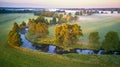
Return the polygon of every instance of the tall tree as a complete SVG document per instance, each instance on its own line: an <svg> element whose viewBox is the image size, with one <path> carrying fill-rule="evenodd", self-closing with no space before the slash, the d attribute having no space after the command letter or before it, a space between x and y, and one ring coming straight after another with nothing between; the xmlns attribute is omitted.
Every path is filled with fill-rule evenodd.
<svg viewBox="0 0 120 67"><path fill-rule="evenodd" d="M12 31L17 32L19 31L19 27L17 23L16 22L13 24Z"/></svg>
<svg viewBox="0 0 120 67"><path fill-rule="evenodd" d="M34 22L30 22L29 27L29 31L33 33L35 33L36 27L36 23Z"/></svg>
<svg viewBox="0 0 120 67"><path fill-rule="evenodd" d="M9 32L8 39L8 44L15 46L20 46L22 43L21 36L20 38L19 32L19 28L17 23L14 23L12 30Z"/></svg>
<svg viewBox="0 0 120 67"><path fill-rule="evenodd" d="M99 33L97 32L92 32L91 34L90 32L88 39L89 39L89 43L94 44L99 44Z"/></svg>
<svg viewBox="0 0 120 67"><path fill-rule="evenodd" d="M58 17L58 23L61 19L62 17L63 19L63 14L59 14Z"/></svg>
<svg viewBox="0 0 120 67"><path fill-rule="evenodd" d="M103 48L103 49L108 50L120 50L119 39L118 33L114 31L112 31L108 32L105 36L105 38L102 44Z"/></svg>
<svg viewBox="0 0 120 67"><path fill-rule="evenodd" d="M34 22L39 23L46 23L47 25L45 18L41 16L37 17L34 21Z"/></svg>
<svg viewBox="0 0 120 67"><path fill-rule="evenodd" d="M81 27L76 24L72 25L64 23L64 24L56 26L55 30L56 44L64 46L73 45L71 44L76 44L80 37L81 36L83 35L82 32L81 28L79 28Z"/></svg>
<svg viewBox="0 0 120 67"><path fill-rule="evenodd" d="M75 16L73 17L74 21L76 21L80 18L77 16Z"/></svg>
<svg viewBox="0 0 120 67"><path fill-rule="evenodd" d="M22 44L22 41L18 32L12 32L8 33L13 35L11 36L9 36L8 42L10 45L19 46Z"/></svg>
<svg viewBox="0 0 120 67"><path fill-rule="evenodd" d="M57 17L53 17L52 21L54 25L55 24L57 23L56 18Z"/></svg>
<svg viewBox="0 0 120 67"><path fill-rule="evenodd" d="M22 28L26 27L26 23L23 21L20 25L19 27Z"/></svg>
<svg viewBox="0 0 120 67"><path fill-rule="evenodd" d="M97 32L91 32L89 35L88 40L89 38L89 43L90 43L92 48L96 48L100 49L101 47L99 40L100 36L99 38L99 33Z"/></svg>

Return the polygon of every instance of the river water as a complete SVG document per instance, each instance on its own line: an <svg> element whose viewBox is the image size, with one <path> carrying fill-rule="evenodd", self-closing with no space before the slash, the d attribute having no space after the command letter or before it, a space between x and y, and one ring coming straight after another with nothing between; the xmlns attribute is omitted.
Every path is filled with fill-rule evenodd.
<svg viewBox="0 0 120 67"><path fill-rule="evenodd" d="M69 51L64 50L64 49L57 46L52 45L48 45L47 43L47 45L41 44L37 46L33 46L33 43L32 43L25 38L25 32L26 33L28 29L26 28L24 32L24 33L20 33L21 38L23 43L21 47L22 47L34 50L40 50L44 52L47 52L53 54L64 54L71 53L84 54L93 54L91 55L95 54L98 55L105 54L118 55L120 55L120 52L118 51L111 51L97 50L90 50L86 49L85 51L85 49L81 49L77 48L78 49L72 49Z"/></svg>

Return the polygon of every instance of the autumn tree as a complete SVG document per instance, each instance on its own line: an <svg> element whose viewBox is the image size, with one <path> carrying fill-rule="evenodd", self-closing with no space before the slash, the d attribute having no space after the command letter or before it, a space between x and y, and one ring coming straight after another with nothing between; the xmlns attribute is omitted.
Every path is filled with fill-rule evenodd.
<svg viewBox="0 0 120 67"><path fill-rule="evenodd" d="M29 31L33 33L35 33L36 25L37 24L33 21L34 22L30 22L29 27Z"/></svg>
<svg viewBox="0 0 120 67"><path fill-rule="evenodd" d="M19 32L19 28L17 23L14 23L12 30L9 32L8 39L8 44L15 46L20 46L22 43L21 36L20 38Z"/></svg>
<svg viewBox="0 0 120 67"><path fill-rule="evenodd" d="M58 23L61 19L62 17L63 19L63 14L59 14L58 17Z"/></svg>
<svg viewBox="0 0 120 67"><path fill-rule="evenodd" d="M37 34L39 38L45 37L48 33L48 28L46 24L44 23L37 23L36 26L36 31L35 29L36 36Z"/></svg>
<svg viewBox="0 0 120 67"><path fill-rule="evenodd" d="M19 27L22 28L26 27L26 23L23 21L20 25Z"/></svg>
<svg viewBox="0 0 120 67"><path fill-rule="evenodd" d="M73 17L71 13L68 13L67 17L67 21L70 22L73 20Z"/></svg>
<svg viewBox="0 0 120 67"><path fill-rule="evenodd" d="M59 18L61 19L63 16L63 14L59 14L58 17Z"/></svg>
<svg viewBox="0 0 120 67"><path fill-rule="evenodd" d="M19 32L19 27L17 23L15 22L12 28L12 31L17 32Z"/></svg>
<svg viewBox="0 0 120 67"><path fill-rule="evenodd" d="M61 18L58 23L60 24L68 22L67 21L67 19L65 18Z"/></svg>
<svg viewBox="0 0 120 67"><path fill-rule="evenodd" d="M46 23L47 25L46 20L44 17L40 16L38 17L34 20L34 22L39 23Z"/></svg>
<svg viewBox="0 0 120 67"><path fill-rule="evenodd" d="M68 21L66 22L71 22L75 19L74 18L71 13L69 13L65 16L63 17Z"/></svg>
<svg viewBox="0 0 120 67"><path fill-rule="evenodd" d="M80 37L81 36L83 35L82 32L81 28L79 28L81 27L76 24L71 25L69 24L64 23L64 24L56 26L55 30L56 44L63 46L68 46L74 44L76 44Z"/></svg>
<svg viewBox="0 0 120 67"><path fill-rule="evenodd" d="M41 16L52 17L54 14L54 12L42 11L40 13Z"/></svg>
<svg viewBox="0 0 120 67"><path fill-rule="evenodd" d="M39 17L38 18L34 20L34 19L31 20L30 18L28 24L29 24L28 27L29 28L26 36L28 37L26 38L32 39L34 41L40 38L46 37L49 32L48 31L48 27L46 23L44 23L48 20L46 20L42 17L43 18Z"/></svg>
<svg viewBox="0 0 120 67"><path fill-rule="evenodd" d="M102 44L103 49L108 50L120 50L119 38L118 33L114 31L112 31L108 32L105 36L105 38Z"/></svg>

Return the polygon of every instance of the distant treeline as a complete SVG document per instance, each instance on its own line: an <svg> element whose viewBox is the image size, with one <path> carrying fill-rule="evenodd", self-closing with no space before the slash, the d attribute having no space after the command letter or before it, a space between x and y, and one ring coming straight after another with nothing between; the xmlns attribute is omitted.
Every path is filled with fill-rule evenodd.
<svg viewBox="0 0 120 67"><path fill-rule="evenodd" d="M102 11L100 10L105 11L119 11L120 9L120 8L86 8L88 9L84 8L58 8L61 10L85 10L83 9L90 10L99 10Z"/></svg>
<svg viewBox="0 0 120 67"><path fill-rule="evenodd" d="M35 11L29 10L12 10L0 9L0 13L33 13Z"/></svg>
<svg viewBox="0 0 120 67"><path fill-rule="evenodd" d="M0 13L35 13L33 12L44 10L44 8L20 8L8 7L0 7Z"/></svg>
<svg viewBox="0 0 120 67"><path fill-rule="evenodd" d="M34 12L34 15L43 16L52 17L55 13L56 12L44 11L38 11Z"/></svg>
<svg viewBox="0 0 120 67"><path fill-rule="evenodd" d="M44 8L12 8L4 7L0 7L0 13L34 13L35 15L39 15L41 14L37 12L42 11L47 10ZM58 13L63 12L64 14L65 10L78 10L79 11L84 10L88 11L88 12L92 10L93 11L113 11L111 12L115 11L119 11L117 12L120 13L120 8L86 8L88 9L84 8L57 8L60 9L55 12L60 12ZM46 16L46 13L42 13L42 14ZM61 12L61 10L62 10L62 11Z"/></svg>

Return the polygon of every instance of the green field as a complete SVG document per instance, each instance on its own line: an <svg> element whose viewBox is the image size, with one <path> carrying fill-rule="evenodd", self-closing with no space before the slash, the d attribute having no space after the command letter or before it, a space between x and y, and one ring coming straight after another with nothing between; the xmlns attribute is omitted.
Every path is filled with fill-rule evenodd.
<svg viewBox="0 0 120 67"><path fill-rule="evenodd" d="M20 23L23 21L28 22L26 21L30 18L34 18L37 17L32 14L28 14L24 13L26 14L0 14L0 67L119 67L120 65L120 56L118 55L87 55L69 54L60 55L50 54L46 53L34 50L34 51L29 49L21 48L23 47L18 48L14 48L8 45L7 42L7 38L8 32L9 32L11 28L13 23L15 22ZM88 16L86 17L83 16L79 22L75 22L80 25L83 31L84 35L81 39L80 37L80 41L82 40L83 44L85 42L87 42L87 37L89 32L96 31L100 32L101 40L105 37L103 37L107 31L114 30L118 32L120 35L120 16ZM49 35L52 37L53 37L54 31L54 27L55 27L54 25L49 27L50 33ZM84 19L85 18L85 21Z"/></svg>
<svg viewBox="0 0 120 67"><path fill-rule="evenodd" d="M99 32L100 39L99 40L102 44L103 39L104 41L104 36L105 36L107 32L111 31L115 31L118 32L120 38L120 27L119 29L120 25L120 15L93 15L91 16L80 16L80 17L79 21L77 21L73 23L69 23L72 24L76 23L74 24L76 24L80 25L83 33L83 35L84 36L80 37L79 41L79 45L74 45L70 47L71 49L71 47L74 48L90 49L96 49L94 50L99 49L99 46L96 48L91 47L91 46L88 41L88 39L89 33L94 32ZM54 37L54 33L55 25L49 27L50 33L49 35L52 37Z"/></svg>

